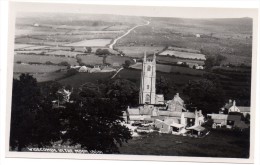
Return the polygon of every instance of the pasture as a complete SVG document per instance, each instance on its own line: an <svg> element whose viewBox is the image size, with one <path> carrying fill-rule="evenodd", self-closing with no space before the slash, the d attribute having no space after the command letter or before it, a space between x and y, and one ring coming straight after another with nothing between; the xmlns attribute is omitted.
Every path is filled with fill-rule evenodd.
<svg viewBox="0 0 260 165"><path fill-rule="evenodd" d="M23 63L38 63L45 64L46 62L50 62L54 64L58 64L62 62L67 62L71 65L78 65L77 60L74 58L63 57L47 56L28 55L20 55L18 54L14 56L14 63L20 62Z"/></svg>
<svg viewBox="0 0 260 165"><path fill-rule="evenodd" d="M77 89L78 88L82 85L88 82L95 83L97 83L111 79L109 78L115 73L108 72L110 73L78 73L75 75L59 80L58 82L64 85L70 85L75 88Z"/></svg>
<svg viewBox="0 0 260 165"><path fill-rule="evenodd" d="M156 61L160 63L172 64L176 64L177 62L181 62L192 63L200 65L204 65L204 61L200 60L190 59L181 59L169 56L156 56ZM150 56L149 58L151 58Z"/></svg>
<svg viewBox="0 0 260 165"><path fill-rule="evenodd" d="M132 42L134 45L151 46L149 45L157 46L161 46L176 47L192 49L196 50L200 50L202 54L206 55L210 55L214 56L219 54L226 57L230 56L236 56L239 60L233 60L232 58L228 58L224 61L227 63L236 64L243 62L247 62L246 65L251 65L252 47L252 39L249 38L252 36L252 19L248 18L226 19L206 19L202 20L198 19L167 18L152 18L149 26L140 27L135 30L128 35L128 37L123 38L114 46L119 47L129 46ZM200 34L202 37L196 37L196 34ZM241 58L243 61L239 62Z"/></svg>
<svg viewBox="0 0 260 165"><path fill-rule="evenodd" d="M126 60L129 60L132 64L134 62L130 57L120 56L116 56L110 55L112 56L107 56L106 61L106 63L108 63L112 65L114 63L118 63L120 66L125 63Z"/></svg>
<svg viewBox="0 0 260 165"><path fill-rule="evenodd" d="M39 82L53 81L63 78L65 76L66 72L50 72L46 73L30 73L30 75L31 75L38 80L36 81ZM13 78L15 79L19 79L19 76L22 74L20 73L13 73Z"/></svg>
<svg viewBox="0 0 260 165"><path fill-rule="evenodd" d="M205 73L205 71L192 69L187 67L176 66L160 64L156 64L156 71L160 72L171 73L188 74L192 75L201 76ZM142 68L142 63L137 63L131 66L130 67L132 68L141 70Z"/></svg>
<svg viewBox="0 0 260 165"><path fill-rule="evenodd" d="M83 53L72 51L58 50L56 51L52 51L44 54L47 55L59 56L70 57L74 57L74 58L78 55L82 55L86 53Z"/></svg>
<svg viewBox="0 0 260 165"><path fill-rule="evenodd" d="M150 54L157 53L163 50L165 48L162 46L157 47L159 46L116 46L116 50L117 48L120 52L121 50L125 55L126 56L132 57L135 58L142 58L144 55L145 50L147 54ZM120 40L119 41L120 43Z"/></svg>
<svg viewBox="0 0 260 165"><path fill-rule="evenodd" d="M158 55L164 56L162 55L167 56L172 56L181 58L192 59L206 60L205 55L196 53L184 52L177 51L173 50L166 50L162 52Z"/></svg>
<svg viewBox="0 0 260 165"><path fill-rule="evenodd" d="M98 56L94 54L90 54L86 55L80 55L76 57L82 60L81 61L81 62L87 65L97 65L95 64L102 65L103 63L103 57Z"/></svg>
<svg viewBox="0 0 260 165"><path fill-rule="evenodd" d="M77 42L64 45L62 46L79 47L85 46L92 47L104 47L108 45L113 40L109 39L94 39L90 40L85 40Z"/></svg>
<svg viewBox="0 0 260 165"><path fill-rule="evenodd" d="M14 63L13 70L14 73L42 73L53 72L66 69L66 67L64 66L48 65L36 65L22 64L18 64Z"/></svg>

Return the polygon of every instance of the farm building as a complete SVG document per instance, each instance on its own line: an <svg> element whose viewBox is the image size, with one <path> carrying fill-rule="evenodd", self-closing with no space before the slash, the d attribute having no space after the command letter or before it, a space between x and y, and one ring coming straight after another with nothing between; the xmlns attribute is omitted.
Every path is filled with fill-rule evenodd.
<svg viewBox="0 0 260 165"><path fill-rule="evenodd" d="M250 115L250 107L244 106L236 106L236 102L235 100L233 101L230 99L228 103L226 103L224 107L223 106L219 112L221 114L225 114L226 112L226 114L231 112L235 112L242 113L244 116L249 115Z"/></svg>

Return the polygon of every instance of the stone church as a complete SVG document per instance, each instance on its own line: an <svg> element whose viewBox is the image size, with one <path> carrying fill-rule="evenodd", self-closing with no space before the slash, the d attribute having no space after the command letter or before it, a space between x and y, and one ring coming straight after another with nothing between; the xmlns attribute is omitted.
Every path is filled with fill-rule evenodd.
<svg viewBox="0 0 260 165"><path fill-rule="evenodd" d="M154 54L152 59L148 59L145 52L143 60L141 76L139 98L139 107L128 107L125 113L124 117L127 122L141 121L142 122L152 122L156 123L156 121L161 121L163 124L165 121L169 128L174 125L178 124L178 126L182 126L184 128L188 126L190 127L195 125L199 125L203 122L204 118L201 111L192 112L188 112L185 107L184 101L180 97L178 93L177 93L172 100L164 100L164 94L156 94L156 55Z"/></svg>

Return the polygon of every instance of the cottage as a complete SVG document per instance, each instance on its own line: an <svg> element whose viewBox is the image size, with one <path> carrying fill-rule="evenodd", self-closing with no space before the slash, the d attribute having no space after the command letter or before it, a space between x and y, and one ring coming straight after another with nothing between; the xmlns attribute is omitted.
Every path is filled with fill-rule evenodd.
<svg viewBox="0 0 260 165"><path fill-rule="evenodd" d="M183 112L181 111L186 110L184 107L184 101L180 98L179 93L176 93L176 94L173 99L167 102L168 106L168 111L172 111Z"/></svg>

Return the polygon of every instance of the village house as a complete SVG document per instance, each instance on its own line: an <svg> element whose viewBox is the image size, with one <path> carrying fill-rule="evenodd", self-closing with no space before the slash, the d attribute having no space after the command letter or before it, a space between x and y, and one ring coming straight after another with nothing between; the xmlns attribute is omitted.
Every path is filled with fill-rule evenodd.
<svg viewBox="0 0 260 165"><path fill-rule="evenodd" d="M225 127L230 129L233 128L238 127L236 128L244 129L249 127L245 122L241 120L241 116L239 115L220 114L208 114L207 117L213 121L212 128L216 129L217 128L221 128Z"/></svg>
<svg viewBox="0 0 260 165"><path fill-rule="evenodd" d="M250 107L244 106L236 106L236 102L235 100L233 101L230 99L228 103L226 103L224 107L223 106L219 112L221 114L227 114L231 112L237 112L243 114L245 118L248 115L250 115Z"/></svg>

